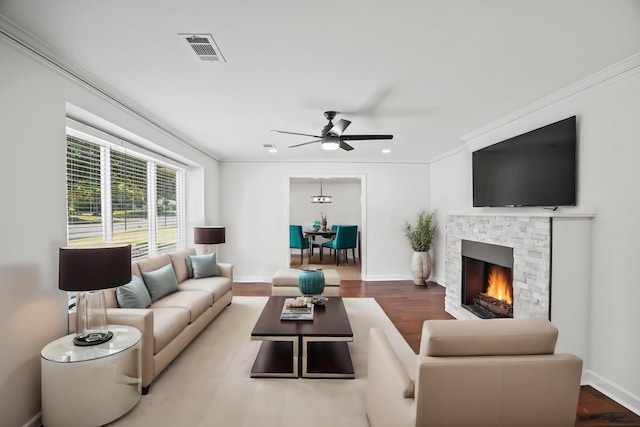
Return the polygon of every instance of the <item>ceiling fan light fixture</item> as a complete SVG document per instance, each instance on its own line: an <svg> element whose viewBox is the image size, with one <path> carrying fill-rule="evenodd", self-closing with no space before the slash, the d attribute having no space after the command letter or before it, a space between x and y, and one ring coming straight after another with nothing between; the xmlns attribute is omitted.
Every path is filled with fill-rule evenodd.
<svg viewBox="0 0 640 427"><path fill-rule="evenodd" d="M330 151L337 150L339 147L339 143L336 141L322 141L321 145L322 147L322 149Z"/></svg>
<svg viewBox="0 0 640 427"><path fill-rule="evenodd" d="M289 148L294 148L316 143L320 142L322 149L330 151L336 150L340 148L346 151L350 151L355 148L346 142L350 141L377 140L382 140L393 139L393 135L380 135L376 134L370 135L344 135L344 132L351 123L349 120L341 119L335 124L331 121L336 116L336 111L326 111L324 117L330 121L323 128L319 135L279 130L271 130L274 132L293 135L304 136L316 138L314 140L289 146Z"/></svg>

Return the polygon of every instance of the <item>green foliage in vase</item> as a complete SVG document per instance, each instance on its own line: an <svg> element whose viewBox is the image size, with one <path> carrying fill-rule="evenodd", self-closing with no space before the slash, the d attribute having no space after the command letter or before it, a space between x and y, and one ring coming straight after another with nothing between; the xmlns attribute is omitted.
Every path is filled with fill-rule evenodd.
<svg viewBox="0 0 640 427"><path fill-rule="evenodd" d="M413 226L407 222L404 228L405 234L412 248L416 252L428 252L430 249L436 233L434 214L423 211L418 214L418 220L417 225Z"/></svg>

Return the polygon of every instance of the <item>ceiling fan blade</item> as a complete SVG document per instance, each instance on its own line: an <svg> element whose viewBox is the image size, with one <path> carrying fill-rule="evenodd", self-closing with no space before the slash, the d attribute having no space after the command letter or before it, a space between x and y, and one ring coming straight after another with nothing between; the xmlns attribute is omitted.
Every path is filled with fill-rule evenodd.
<svg viewBox="0 0 640 427"><path fill-rule="evenodd" d="M341 136L342 134L351 123L351 121L343 119L340 119L327 133L328 135L335 136Z"/></svg>
<svg viewBox="0 0 640 427"><path fill-rule="evenodd" d="M272 132L295 135L312 137L315 138L322 138L322 136L310 134L303 133L299 133L286 131L276 130L272 130Z"/></svg>
<svg viewBox="0 0 640 427"><path fill-rule="evenodd" d="M319 140L315 140L303 143L292 145L287 148L293 148L302 146L322 141L322 139L317 139Z"/></svg>
<svg viewBox="0 0 640 427"><path fill-rule="evenodd" d="M354 149L352 146L343 141L340 141L339 144L340 148L346 151L350 151Z"/></svg>
<svg viewBox="0 0 640 427"><path fill-rule="evenodd" d="M340 135L340 140L344 141L367 140L384 140L393 139L393 135L342 135L341 137Z"/></svg>

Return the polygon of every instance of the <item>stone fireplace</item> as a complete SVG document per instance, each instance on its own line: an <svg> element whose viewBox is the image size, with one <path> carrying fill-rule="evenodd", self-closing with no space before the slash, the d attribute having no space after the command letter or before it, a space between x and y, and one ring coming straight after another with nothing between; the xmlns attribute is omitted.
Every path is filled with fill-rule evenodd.
<svg viewBox="0 0 640 427"><path fill-rule="evenodd" d="M470 299L476 295L486 293L490 263L508 269L500 273L509 275L510 283L512 317L550 317L551 297L550 279L551 253L551 221L550 217L528 216L459 215L452 215L447 219L446 246L446 290L445 309L457 318L510 317L483 315L481 311L470 307L475 305ZM471 274L471 283L467 280Z"/></svg>
<svg viewBox="0 0 640 427"><path fill-rule="evenodd" d="M556 351L576 354L588 364L589 295L591 239L591 223L594 215L590 213L533 213L519 212L512 214L492 214L488 213L449 215L446 222L445 261L445 310L458 319L475 319L482 318L463 306L469 299L468 293L482 293L485 285L471 284L472 289L463 289L463 275L476 274L479 270L486 277L486 262L504 267L510 263L501 258L511 256L512 306L514 318L533 317L548 318L560 330ZM484 251L483 244L507 248L497 250L503 255ZM475 261L466 262L472 266L466 268L463 261L463 253L466 258L483 260L481 266Z"/></svg>

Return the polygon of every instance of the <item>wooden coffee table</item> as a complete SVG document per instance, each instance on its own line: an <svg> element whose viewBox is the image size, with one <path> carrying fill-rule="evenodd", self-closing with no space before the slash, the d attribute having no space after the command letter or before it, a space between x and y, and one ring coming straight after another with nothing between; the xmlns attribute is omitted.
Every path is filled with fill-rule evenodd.
<svg viewBox="0 0 640 427"><path fill-rule="evenodd" d="M329 297L325 305L314 307L314 321L279 320L286 297L280 296L270 297L251 334L251 339L263 341L251 371L251 377L355 378L355 376L348 345L348 341L353 341L353 334L343 302L341 297Z"/></svg>

